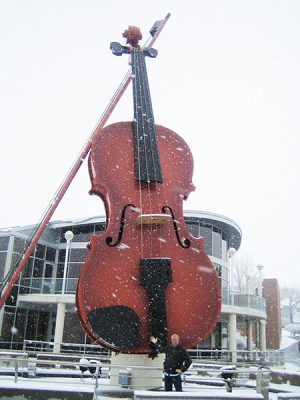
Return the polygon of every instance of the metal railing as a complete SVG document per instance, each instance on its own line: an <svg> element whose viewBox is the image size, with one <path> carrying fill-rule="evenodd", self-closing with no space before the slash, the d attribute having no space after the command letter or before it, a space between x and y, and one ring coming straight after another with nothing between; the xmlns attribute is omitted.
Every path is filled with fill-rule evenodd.
<svg viewBox="0 0 300 400"><path fill-rule="evenodd" d="M275 351L269 350L265 351L253 350L255 351L239 350L235 351L221 350L189 349L189 353L194 363L198 361L212 363L231 363L234 355L238 364L247 365L268 365L275 366L284 365L285 360L284 357L284 351ZM111 356L111 351L104 348L99 345L72 343L62 343L60 354L99 355L109 357ZM28 340L24 340L23 345L23 351L30 352L53 352L54 346L54 342Z"/></svg>
<svg viewBox="0 0 300 400"><path fill-rule="evenodd" d="M275 366L284 365L285 360L284 355L284 351L274 351L270 350L262 351L256 350L252 351L242 350L231 351L225 350L212 350L194 349L190 349L189 352L193 361L197 361L199 360L209 362L231 363L233 359L236 359L238 364L247 365L251 364L258 365L268 365Z"/></svg>
<svg viewBox="0 0 300 400"><path fill-rule="evenodd" d="M111 355L111 351L106 349L99 345L88 344L68 343L62 343L60 346L60 354L69 354L105 356L110 357ZM27 352L53 352L54 348L54 342L41 341L29 340L23 340L23 350Z"/></svg>
<svg viewBox="0 0 300 400"><path fill-rule="evenodd" d="M238 292L234 292L223 289L222 292L222 304L231 305L233 306L249 308L258 310L265 311L266 307L265 303L265 299L254 294L245 294Z"/></svg>
<svg viewBox="0 0 300 400"><path fill-rule="evenodd" d="M14 378L15 384L18 380L20 366L22 368L21 369L28 365L28 353L24 352L11 352L4 351L0 352L0 362L1 368L2 370L6 368L13 368L14 370Z"/></svg>
<svg viewBox="0 0 300 400"><path fill-rule="evenodd" d="M84 379L85 388L90 384L91 392L97 400L102 393L101 386L105 384L105 392L107 395L107 384L114 382L114 396L116 393L116 389L120 388L122 394L126 393L123 389L130 391L143 387L144 390L153 389L153 381L158 382L156 389L163 386L163 371L162 367L131 366L112 364L105 366L99 362L95 365L95 360L81 360L78 362L71 359L63 361L59 359L45 360L39 360L29 359L26 354L12 354L5 353L1 358L2 368L2 372L7 371L7 378L12 372L16 385L20 380L29 379L39 374L39 385L45 377L45 372L49 369L53 371L52 376L53 382L62 382L58 380L68 376L72 370L72 376L77 376L81 380L63 381L65 386L70 386L75 391L80 389L80 386ZM214 393L219 392L213 396L221 399L228 398L225 393L227 390L226 382L228 379L223 374L228 374L228 370L219 365L209 368L204 365L193 365L186 374L182 374L183 384L195 383L200 384L199 389L200 394L213 385ZM271 371L267 369L255 368L248 370L244 368L237 368L232 371L234 375L233 386L243 387L251 379L253 379L254 387L246 389L248 394L247 399L250 393L262 393L262 383L265 383L264 388L268 391L270 380L270 375ZM49 377L47 376L47 387L49 387ZM160 398L164 398L164 392L162 392ZM34 388L35 379L32 383Z"/></svg>

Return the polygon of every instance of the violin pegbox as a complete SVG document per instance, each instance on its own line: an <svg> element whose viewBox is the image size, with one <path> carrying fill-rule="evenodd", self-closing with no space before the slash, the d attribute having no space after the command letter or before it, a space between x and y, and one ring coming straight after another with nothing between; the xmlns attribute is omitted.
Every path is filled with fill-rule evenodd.
<svg viewBox="0 0 300 400"><path fill-rule="evenodd" d="M120 56L125 53L126 54L130 54L131 50L131 48L135 48L140 49L140 46L138 45L138 41L142 39L142 35L139 28L134 26L129 26L127 30L124 31L123 36L126 40L126 44L128 44L131 46L124 46L117 42L111 42L110 46L110 50L111 48L113 54L117 56Z"/></svg>
<svg viewBox="0 0 300 400"><path fill-rule="evenodd" d="M139 28L134 26L129 26L127 30L124 31L123 36L126 40L126 44L130 44L127 46L122 45L118 42L111 42L110 47L111 50L113 54L117 56L121 56L123 54L130 54L132 49L134 49L141 50L141 47L137 43L142 39L142 35ZM149 47L145 47L147 48L142 49L142 52L144 55L149 57L154 58L156 57L158 53L155 49Z"/></svg>

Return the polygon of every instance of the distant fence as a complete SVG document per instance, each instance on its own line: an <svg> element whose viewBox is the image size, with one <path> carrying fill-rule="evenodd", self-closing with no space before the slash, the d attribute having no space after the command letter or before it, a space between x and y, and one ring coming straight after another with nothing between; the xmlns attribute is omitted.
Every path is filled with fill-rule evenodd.
<svg viewBox="0 0 300 400"><path fill-rule="evenodd" d="M224 350L212 350L194 349L190 349L189 352L193 360L200 360L210 362L214 362L227 363L232 362L233 356L236 356L237 363L247 364L270 365L283 365L285 361L284 356L284 351L274 351L270 350L262 351L257 350L253 351L241 350L232 351Z"/></svg>

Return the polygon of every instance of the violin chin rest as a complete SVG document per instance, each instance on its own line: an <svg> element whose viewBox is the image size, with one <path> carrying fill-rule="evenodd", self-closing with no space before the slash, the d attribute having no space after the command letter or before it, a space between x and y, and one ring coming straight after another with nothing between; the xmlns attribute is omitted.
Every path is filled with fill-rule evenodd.
<svg viewBox="0 0 300 400"><path fill-rule="evenodd" d="M88 321L93 331L99 338L101 340L105 342L117 350L128 350L133 349L138 346L141 334L141 325L140 320L136 312L127 306L118 305L109 307L97 308L91 311L88 315Z"/></svg>

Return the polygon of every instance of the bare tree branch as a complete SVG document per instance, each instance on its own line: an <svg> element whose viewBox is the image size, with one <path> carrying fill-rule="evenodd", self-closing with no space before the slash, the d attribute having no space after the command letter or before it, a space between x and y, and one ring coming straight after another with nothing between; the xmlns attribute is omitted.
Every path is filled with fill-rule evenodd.
<svg viewBox="0 0 300 400"><path fill-rule="evenodd" d="M252 257L248 255L243 255L239 256L235 256L232 263L233 267L233 285L234 289L244 293L255 293L255 289L258 288L259 282L259 278L257 270L255 269L255 265L254 261Z"/></svg>
<svg viewBox="0 0 300 400"><path fill-rule="evenodd" d="M294 310L296 306L300 301L300 288L295 287L291 286L285 286L280 289L281 297L282 301L284 299L288 300L289 305L288 303L290 318L290 323L293 323L294 319Z"/></svg>

